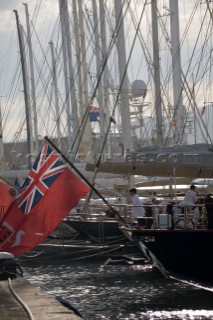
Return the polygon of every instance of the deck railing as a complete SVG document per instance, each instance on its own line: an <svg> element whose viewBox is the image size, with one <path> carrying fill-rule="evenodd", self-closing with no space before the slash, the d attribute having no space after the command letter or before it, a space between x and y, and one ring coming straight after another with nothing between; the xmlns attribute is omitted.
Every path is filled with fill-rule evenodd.
<svg viewBox="0 0 213 320"><path fill-rule="evenodd" d="M148 204L139 206L135 206L123 204L116 204L112 206L116 213L114 212L105 205L89 205L86 211L80 207L77 209L75 213L71 213L66 219L69 220L98 221L102 223L107 220L107 221L117 219L119 222L121 217L129 227L142 227L154 229L157 228L175 229L188 228L199 229L210 228L209 222L211 222L211 215L213 215L213 206L209 207L202 204L189 205L171 204L160 204L154 205ZM133 215L133 207L144 207L146 216L138 218ZM139 222L143 221L143 223Z"/></svg>

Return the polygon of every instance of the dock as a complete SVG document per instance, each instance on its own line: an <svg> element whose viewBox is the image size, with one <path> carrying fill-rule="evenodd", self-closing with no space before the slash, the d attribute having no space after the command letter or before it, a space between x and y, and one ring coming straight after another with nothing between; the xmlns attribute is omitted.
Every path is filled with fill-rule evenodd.
<svg viewBox="0 0 213 320"><path fill-rule="evenodd" d="M19 276L14 279L10 280L11 279L0 281L0 319L3 320L70 320L81 320L83 319L76 315L73 311L68 309L55 299L49 295L33 285L27 280L20 276Z"/></svg>

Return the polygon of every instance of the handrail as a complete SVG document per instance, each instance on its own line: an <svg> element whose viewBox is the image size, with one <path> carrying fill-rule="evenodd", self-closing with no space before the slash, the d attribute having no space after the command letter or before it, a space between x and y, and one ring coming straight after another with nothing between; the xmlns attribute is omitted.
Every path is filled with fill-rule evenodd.
<svg viewBox="0 0 213 320"><path fill-rule="evenodd" d="M166 203L159 203L154 205L152 204L135 205L129 204L113 204L114 209L119 211L119 215L122 216L126 223L131 227L138 227L138 219L145 220L149 226L149 228L167 228L171 229L182 228L207 228L208 219L207 214L205 209L205 204L185 204L185 207L182 203L176 204ZM89 205L87 212L83 211L79 207L79 212L74 214L70 214L67 219L80 219L86 221L100 221L104 223L105 220L117 220L117 217L107 216L107 206L103 204L96 204L94 205ZM145 217L134 217L133 212L133 207L143 207L145 210ZM172 205L172 212L173 213L169 212L168 205ZM147 215L147 208L149 208L151 214ZM167 224L165 222L167 218ZM121 226L123 224L120 222Z"/></svg>

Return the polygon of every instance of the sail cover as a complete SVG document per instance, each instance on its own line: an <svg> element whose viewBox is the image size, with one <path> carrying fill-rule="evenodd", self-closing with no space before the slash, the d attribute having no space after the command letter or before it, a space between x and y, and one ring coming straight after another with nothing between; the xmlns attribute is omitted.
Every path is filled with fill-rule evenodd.
<svg viewBox="0 0 213 320"><path fill-rule="evenodd" d="M46 143L34 164L32 169L20 190L6 212L3 220L0 225L0 251L5 251L11 253L16 256L32 249L46 238L58 225L61 221L69 212L72 208L76 206L81 198L90 190L68 167L61 159L59 155Z"/></svg>

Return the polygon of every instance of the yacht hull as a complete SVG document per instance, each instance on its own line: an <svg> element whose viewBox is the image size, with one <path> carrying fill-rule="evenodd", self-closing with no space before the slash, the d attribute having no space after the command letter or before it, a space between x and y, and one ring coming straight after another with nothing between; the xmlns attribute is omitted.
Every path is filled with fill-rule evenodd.
<svg viewBox="0 0 213 320"><path fill-rule="evenodd" d="M146 257L150 261L156 266L157 266L164 275L168 277L172 275L176 275L185 279L213 285L213 261L212 257L213 239L213 229L209 230L204 229L197 230L193 229L179 230L162 230L158 229L152 230L145 230L126 230L125 232L137 246Z"/></svg>

